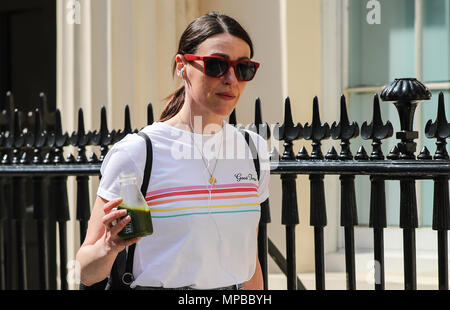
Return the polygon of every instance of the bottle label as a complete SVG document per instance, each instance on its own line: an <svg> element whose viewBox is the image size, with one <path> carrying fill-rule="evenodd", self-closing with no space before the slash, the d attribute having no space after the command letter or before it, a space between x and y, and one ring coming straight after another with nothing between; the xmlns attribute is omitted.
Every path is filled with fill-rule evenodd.
<svg viewBox="0 0 450 310"><path fill-rule="evenodd" d="M131 221L123 228L122 233L126 235L134 233L133 225L132 222L132 218ZM128 211L127 214L131 216Z"/></svg>

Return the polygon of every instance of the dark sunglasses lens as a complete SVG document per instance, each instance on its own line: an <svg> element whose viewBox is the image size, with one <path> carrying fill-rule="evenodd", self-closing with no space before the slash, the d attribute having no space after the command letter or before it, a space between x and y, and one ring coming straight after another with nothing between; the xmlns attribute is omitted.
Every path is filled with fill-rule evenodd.
<svg viewBox="0 0 450 310"><path fill-rule="evenodd" d="M218 77L224 74L228 68L228 65L226 61L219 59L208 59L205 63L205 71L207 75L214 77Z"/></svg>
<svg viewBox="0 0 450 310"><path fill-rule="evenodd" d="M237 64L237 70L236 74L239 79L245 81L251 80L254 76L256 72L256 65L250 62L242 62Z"/></svg>

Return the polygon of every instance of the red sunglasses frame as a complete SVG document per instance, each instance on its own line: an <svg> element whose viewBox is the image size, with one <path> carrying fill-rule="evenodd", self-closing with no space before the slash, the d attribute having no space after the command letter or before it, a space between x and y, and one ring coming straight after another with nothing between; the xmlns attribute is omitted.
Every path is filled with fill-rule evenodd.
<svg viewBox="0 0 450 310"><path fill-rule="evenodd" d="M208 76L218 78L222 77L228 71L230 67L233 67L235 74L236 78L240 81L244 81L247 82L252 80L256 74L257 71L260 65L258 62L256 62L246 59L244 59L232 61L224 57L218 56L201 56L190 54L183 54L184 58L188 61L200 60L203 61L203 73L207 75ZM224 72L224 73L218 76L213 76L206 73L206 61L210 59L218 59L223 60L228 64L228 68ZM237 71L237 65L243 62L249 62L255 65L255 70L254 74L251 79L247 80L242 80L238 77L236 73Z"/></svg>

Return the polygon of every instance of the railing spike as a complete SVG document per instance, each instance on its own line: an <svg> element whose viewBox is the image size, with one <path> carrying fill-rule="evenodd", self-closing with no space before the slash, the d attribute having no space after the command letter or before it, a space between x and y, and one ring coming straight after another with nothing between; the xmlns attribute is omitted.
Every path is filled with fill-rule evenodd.
<svg viewBox="0 0 450 310"><path fill-rule="evenodd" d="M325 157L325 159L330 160L334 160L338 159L338 155L335 148L333 147L335 146L331 146L331 147L327 153Z"/></svg>
<svg viewBox="0 0 450 310"><path fill-rule="evenodd" d="M429 151L427 147L425 146L424 146L421 151L419 155L417 157L418 159L423 160L427 160L432 159L432 156L431 156Z"/></svg>
<svg viewBox="0 0 450 310"><path fill-rule="evenodd" d="M355 159L358 160L368 160L369 158L367 153L364 147L365 146L360 146L360 148L358 150L356 156L355 154Z"/></svg>
<svg viewBox="0 0 450 310"><path fill-rule="evenodd" d="M428 120L425 127L425 134L427 138L436 138L436 144L437 148L434 157L436 159L448 159L449 157L448 153L446 149L446 140L450 135L450 125L446 118L445 112L444 95L440 91L438 101L438 107L437 114L435 122L432 122L432 120Z"/></svg>
<svg viewBox="0 0 450 310"><path fill-rule="evenodd" d="M365 140L372 139L372 152L370 156L370 160L383 160L384 156L381 147L381 140L385 139L392 136L393 132L393 127L390 121L387 121L386 124L383 124L380 107L378 94L375 94L373 98L373 112L372 121L368 126L367 122L364 122L361 127L361 137Z"/></svg>
<svg viewBox="0 0 450 310"><path fill-rule="evenodd" d="M229 117L229 124L235 126L235 128L237 124L236 113L236 109L233 109L233 110Z"/></svg>
<svg viewBox="0 0 450 310"><path fill-rule="evenodd" d="M20 122L19 113L18 109L14 109L14 115L12 127L12 137L13 135L14 139L17 139L21 133L21 126Z"/></svg>
<svg viewBox="0 0 450 310"><path fill-rule="evenodd" d="M350 148L350 144L349 140L358 136L359 134L359 128L357 123L355 122L350 123L347 111L346 104L345 96L342 94L340 104L340 119L339 123L333 122L330 132L333 139L341 139L341 151L339 155L339 159L344 160L349 160L353 158Z"/></svg>
<svg viewBox="0 0 450 310"><path fill-rule="evenodd" d="M299 160L305 160L309 159L309 155L305 147L303 145L302 147L296 156L296 159Z"/></svg>
<svg viewBox="0 0 450 310"><path fill-rule="evenodd" d="M154 115L153 110L152 103L149 103L147 106L147 125L149 125L153 124L154 120Z"/></svg>
<svg viewBox="0 0 450 310"><path fill-rule="evenodd" d="M254 123L257 127L257 129L259 125L262 124L262 116L261 105L261 101L259 97L258 97L255 102L255 123Z"/></svg>
<svg viewBox="0 0 450 310"><path fill-rule="evenodd" d="M322 124L320 120L319 105L317 96L315 96L313 100L313 111L312 122L310 126L307 122L303 129L303 135L304 139L308 140L312 140L312 145L313 149L311 153L311 159L323 159L321 148L321 140L328 139L330 136L330 126L326 123Z"/></svg>
<svg viewBox="0 0 450 310"><path fill-rule="evenodd" d="M130 113L130 109L128 105L126 105L125 108L125 120L123 133L128 134L132 132L131 119Z"/></svg>
<svg viewBox="0 0 450 310"><path fill-rule="evenodd" d="M83 111L81 107L80 107L78 111L78 130L77 132L78 136L83 135L85 135L84 116Z"/></svg>

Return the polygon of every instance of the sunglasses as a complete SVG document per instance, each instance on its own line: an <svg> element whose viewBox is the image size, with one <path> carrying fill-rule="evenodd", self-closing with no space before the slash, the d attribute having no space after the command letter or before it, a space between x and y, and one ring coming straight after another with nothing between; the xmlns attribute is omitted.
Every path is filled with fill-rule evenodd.
<svg viewBox="0 0 450 310"><path fill-rule="evenodd" d="M184 57L187 61L202 60L204 64L203 68L203 72L210 77L214 77L218 78L222 76L227 72L230 67L233 67L236 76L238 80L243 81L249 81L253 79L260 64L246 59L232 61L226 58L219 56L200 56L189 54L185 54Z"/></svg>

